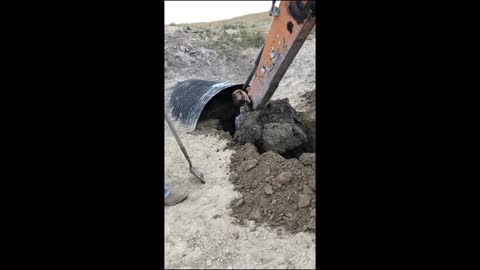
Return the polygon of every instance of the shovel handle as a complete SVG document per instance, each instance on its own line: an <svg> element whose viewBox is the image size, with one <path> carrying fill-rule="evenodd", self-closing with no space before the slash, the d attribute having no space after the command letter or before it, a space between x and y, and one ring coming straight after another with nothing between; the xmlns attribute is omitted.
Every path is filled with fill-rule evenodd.
<svg viewBox="0 0 480 270"><path fill-rule="evenodd" d="M175 138L187 160L190 166L191 168L192 166L192 165L189 157L184 146L179 137L172 122L170 120L166 112L165 112L164 116L166 121L170 128Z"/></svg>

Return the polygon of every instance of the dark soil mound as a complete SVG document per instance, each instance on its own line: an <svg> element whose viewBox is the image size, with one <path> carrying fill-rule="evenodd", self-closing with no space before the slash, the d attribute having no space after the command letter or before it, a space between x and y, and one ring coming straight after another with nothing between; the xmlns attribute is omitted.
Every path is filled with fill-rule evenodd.
<svg viewBox="0 0 480 270"><path fill-rule="evenodd" d="M233 137L236 143L242 145L246 143L250 143L256 146L260 153L271 151L275 152L287 158L295 157L298 158L304 152L312 151L312 143L309 139L306 125L302 123L301 117L289 103L287 98L270 102L262 108L248 113L240 115L240 126L235 132Z"/></svg>

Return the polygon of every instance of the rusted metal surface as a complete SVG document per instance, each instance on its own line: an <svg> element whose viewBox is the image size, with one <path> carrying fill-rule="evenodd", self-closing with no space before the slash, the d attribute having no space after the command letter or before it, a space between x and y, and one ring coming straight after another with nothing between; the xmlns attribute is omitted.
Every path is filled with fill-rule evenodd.
<svg viewBox="0 0 480 270"><path fill-rule="evenodd" d="M173 91L170 98L170 104L172 117L177 120L183 125L189 129L194 130L201 115L205 107L210 100L223 91L233 91L233 89L240 89L243 85L227 82L223 82L203 80L188 80L180 82L173 87Z"/></svg>
<svg viewBox="0 0 480 270"><path fill-rule="evenodd" d="M248 95L252 103L252 108L254 109L267 103L277 88L279 83L286 71L308 36L316 22L316 17L312 13L315 9L315 1L281 1L279 15L274 17L271 28L264 46L261 58L251 81L250 88Z"/></svg>

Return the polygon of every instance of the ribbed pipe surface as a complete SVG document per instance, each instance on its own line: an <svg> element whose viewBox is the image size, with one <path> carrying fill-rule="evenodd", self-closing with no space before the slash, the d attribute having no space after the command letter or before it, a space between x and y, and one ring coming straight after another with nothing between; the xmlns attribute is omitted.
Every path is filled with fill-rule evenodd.
<svg viewBox="0 0 480 270"><path fill-rule="evenodd" d="M180 82L172 88L174 88L170 98L170 102L171 114L173 118L181 123L188 128L194 130L205 106L214 96L223 91L228 89L235 88L240 89L243 84L236 84L227 82L223 82L203 80L196 80L194 79Z"/></svg>

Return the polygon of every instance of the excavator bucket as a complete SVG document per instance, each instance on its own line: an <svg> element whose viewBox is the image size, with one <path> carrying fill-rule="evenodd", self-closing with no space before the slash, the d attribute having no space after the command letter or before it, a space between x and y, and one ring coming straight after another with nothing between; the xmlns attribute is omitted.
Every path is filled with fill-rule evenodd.
<svg viewBox="0 0 480 270"><path fill-rule="evenodd" d="M237 89L241 89L243 85L235 83L193 79L195 80L188 80L177 83L173 88L170 98L170 110L172 117L190 130L195 130L200 119L202 118L215 118L225 122L222 125L234 124L234 118L239 113L238 109L234 106L231 94Z"/></svg>

